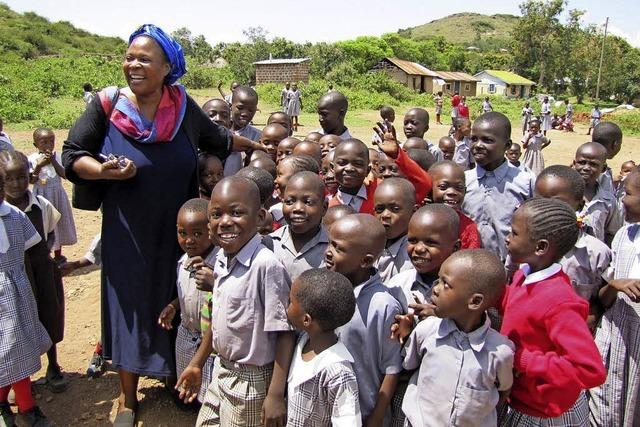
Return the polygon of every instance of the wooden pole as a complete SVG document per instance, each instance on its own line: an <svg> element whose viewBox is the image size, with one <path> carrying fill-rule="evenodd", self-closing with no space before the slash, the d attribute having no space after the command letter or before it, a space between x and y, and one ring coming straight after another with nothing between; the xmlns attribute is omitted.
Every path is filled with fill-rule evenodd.
<svg viewBox="0 0 640 427"><path fill-rule="evenodd" d="M605 27L604 32L601 49L601 54L599 64L596 92L596 101L599 101L599 94L601 78L601 74L603 62L604 52L605 41L607 33L609 17L607 17L605 23Z"/></svg>

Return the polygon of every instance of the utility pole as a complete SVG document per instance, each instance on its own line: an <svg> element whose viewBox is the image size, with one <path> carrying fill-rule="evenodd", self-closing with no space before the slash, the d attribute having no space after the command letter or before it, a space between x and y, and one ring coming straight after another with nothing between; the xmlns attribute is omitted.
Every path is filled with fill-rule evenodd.
<svg viewBox="0 0 640 427"><path fill-rule="evenodd" d="M600 100L599 99L599 93L601 78L601 74L603 62L604 52L605 41L607 33L609 17L607 17L605 23L604 35L603 37L601 50L601 54L599 64L596 92L596 101Z"/></svg>

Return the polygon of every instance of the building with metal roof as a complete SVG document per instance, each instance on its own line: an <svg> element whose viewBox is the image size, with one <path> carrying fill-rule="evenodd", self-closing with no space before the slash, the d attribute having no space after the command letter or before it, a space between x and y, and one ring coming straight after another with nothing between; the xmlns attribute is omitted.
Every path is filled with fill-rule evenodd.
<svg viewBox="0 0 640 427"><path fill-rule="evenodd" d="M499 70L483 70L473 76L481 80L478 84L477 96L492 95L503 95L509 97L526 98L530 97L532 88L536 83L511 71Z"/></svg>

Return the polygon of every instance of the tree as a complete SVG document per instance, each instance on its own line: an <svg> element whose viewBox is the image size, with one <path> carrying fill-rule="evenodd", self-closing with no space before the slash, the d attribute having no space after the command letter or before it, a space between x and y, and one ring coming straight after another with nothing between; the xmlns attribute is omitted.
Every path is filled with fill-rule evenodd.
<svg viewBox="0 0 640 427"><path fill-rule="evenodd" d="M192 34L190 30L185 27L181 27L170 34L182 47L184 54L189 56L193 54L192 43Z"/></svg>
<svg viewBox="0 0 640 427"><path fill-rule="evenodd" d="M199 35L193 39L192 46L192 55L195 61L199 64L203 64L213 62L215 58L214 50L209 43L208 43L203 35Z"/></svg>

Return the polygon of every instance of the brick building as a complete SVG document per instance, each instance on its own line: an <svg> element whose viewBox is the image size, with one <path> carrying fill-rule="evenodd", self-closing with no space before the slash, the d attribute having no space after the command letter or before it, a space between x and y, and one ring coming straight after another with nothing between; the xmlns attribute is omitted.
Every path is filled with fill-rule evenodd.
<svg viewBox="0 0 640 427"><path fill-rule="evenodd" d="M256 84L275 82L308 82L309 78L310 64L310 58L294 58L290 59L272 59L254 62L256 74Z"/></svg>

